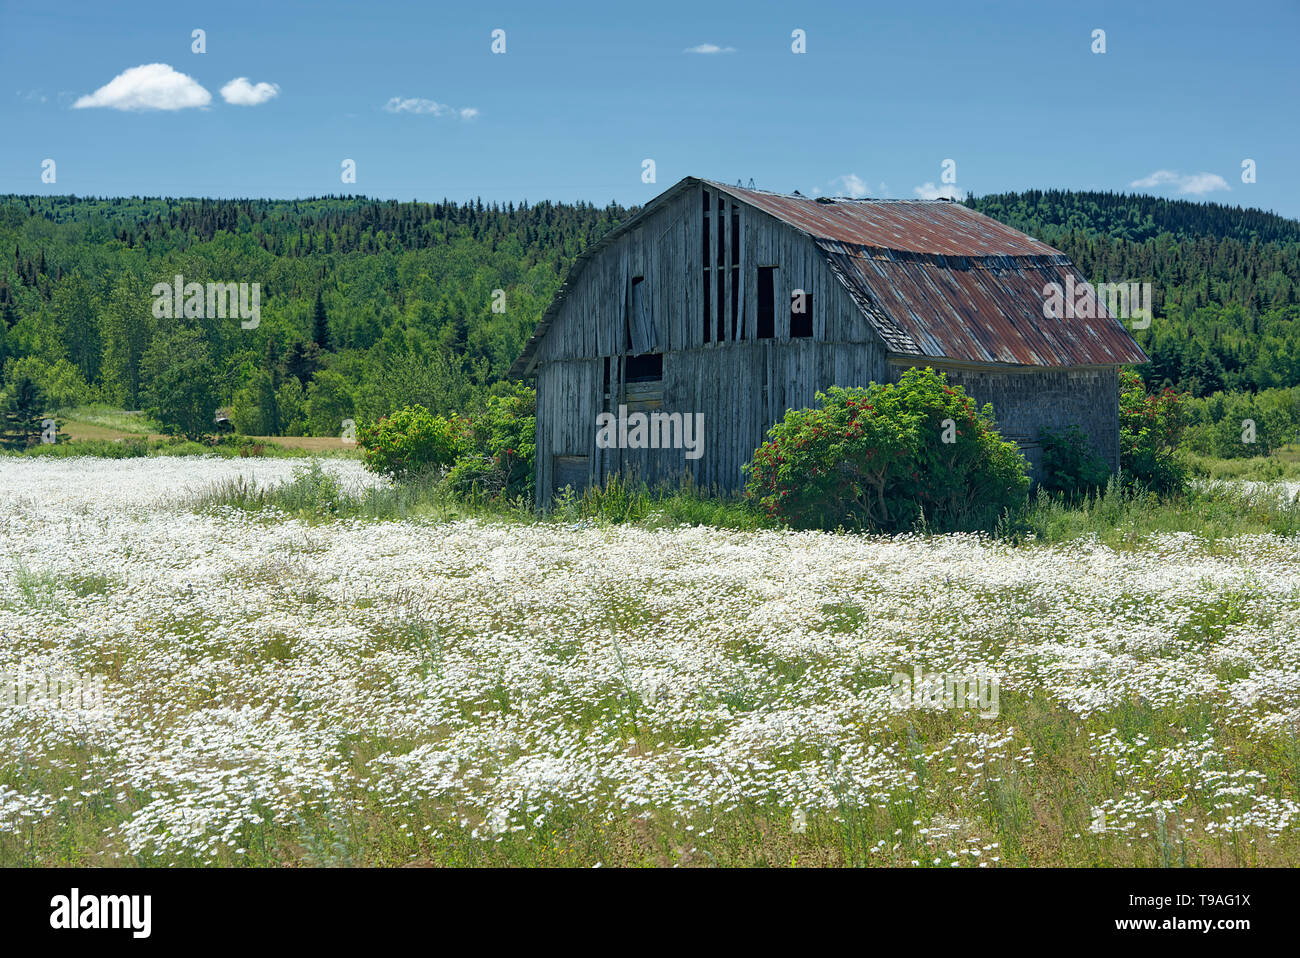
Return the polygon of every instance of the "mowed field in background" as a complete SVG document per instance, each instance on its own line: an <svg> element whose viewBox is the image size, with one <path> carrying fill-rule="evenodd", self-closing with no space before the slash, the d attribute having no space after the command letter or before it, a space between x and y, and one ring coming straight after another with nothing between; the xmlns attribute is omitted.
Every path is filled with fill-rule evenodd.
<svg viewBox="0 0 1300 958"><path fill-rule="evenodd" d="M126 411L101 411L87 414L85 419L71 418L61 418L61 430L73 442L80 440L97 440L116 441L122 439L143 437L153 440L163 440L169 437L150 428L149 424L142 424L139 413ZM346 443L338 437L274 436L254 436L248 438L254 441L272 443L284 447L324 453L355 449L355 443Z"/></svg>

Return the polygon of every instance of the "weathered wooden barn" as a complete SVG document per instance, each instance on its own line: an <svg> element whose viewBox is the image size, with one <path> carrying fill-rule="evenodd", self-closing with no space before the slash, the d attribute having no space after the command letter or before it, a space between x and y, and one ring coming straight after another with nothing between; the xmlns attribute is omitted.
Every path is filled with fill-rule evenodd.
<svg viewBox="0 0 1300 958"><path fill-rule="evenodd" d="M1044 290L1048 283L1083 283L1064 253L955 202L913 200L811 199L735 187L690 177L669 189L581 255L513 368L515 377L537 377L537 492L543 504L566 483L579 489L617 472L654 482L690 474L699 485L735 491L743 486L742 467L788 408L812 406L817 390L896 380L910 365L934 366L981 403L992 402L1002 435L1017 440L1036 469L1039 428L1079 425L1113 470L1119 463L1117 380L1119 365L1147 361L1126 330L1101 304L1096 318L1044 319ZM691 456L670 441L668 414L703 415L703 446ZM661 413L662 443L652 427L653 448L626 423L637 413ZM598 418L603 412L622 421L598 443Z"/></svg>

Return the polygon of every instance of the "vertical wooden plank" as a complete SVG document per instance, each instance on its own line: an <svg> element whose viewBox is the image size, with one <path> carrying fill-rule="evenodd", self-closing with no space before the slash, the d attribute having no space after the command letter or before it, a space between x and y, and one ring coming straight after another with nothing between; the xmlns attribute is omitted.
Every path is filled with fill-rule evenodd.
<svg viewBox="0 0 1300 958"><path fill-rule="evenodd" d="M720 318L722 314L717 279L719 264L718 246L722 228L721 221L724 217L722 208L725 202L719 193L715 190L712 214L714 226L711 234L709 255L714 271L711 275L712 321L712 335L715 343L725 342L725 337L719 335Z"/></svg>
<svg viewBox="0 0 1300 958"><path fill-rule="evenodd" d="M734 201L728 196L728 207L723 218L723 240L721 269L723 270L723 278L722 311L724 327L724 342L734 342L731 317L731 304L733 280L731 267L732 245L735 241L731 227L732 219L731 212Z"/></svg>

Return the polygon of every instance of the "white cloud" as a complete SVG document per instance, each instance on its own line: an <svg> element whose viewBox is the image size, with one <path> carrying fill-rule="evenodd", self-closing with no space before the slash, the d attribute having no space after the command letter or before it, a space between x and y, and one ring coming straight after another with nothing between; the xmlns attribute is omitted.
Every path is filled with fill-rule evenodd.
<svg viewBox="0 0 1300 958"><path fill-rule="evenodd" d="M74 109L93 108L108 108L127 111L160 110L176 110L207 106L211 100L211 94L192 78L175 70L169 64L155 63L129 68L93 93L81 96L73 105Z"/></svg>
<svg viewBox="0 0 1300 958"><path fill-rule="evenodd" d="M837 177L830 182L837 184L843 195L852 198L863 198L869 196L870 190L865 181L855 174L851 173Z"/></svg>
<svg viewBox="0 0 1300 958"><path fill-rule="evenodd" d="M227 103L243 106L255 106L264 103L279 94L279 88L277 84L266 82L260 82L254 85L245 77L238 77L225 84L220 91L223 98Z"/></svg>
<svg viewBox="0 0 1300 958"><path fill-rule="evenodd" d="M938 187L932 182L927 182L922 185L914 188L914 191L919 198L929 200L944 198L963 200L966 193L954 184L944 184Z"/></svg>
<svg viewBox="0 0 1300 958"><path fill-rule="evenodd" d="M384 110L391 113L409 113L441 117L454 116L466 120L475 119L479 114L479 110L473 107L461 108L455 108L430 99L420 98L407 98L393 97L384 105Z"/></svg>
<svg viewBox="0 0 1300 958"><path fill-rule="evenodd" d="M1217 174L1206 172L1187 174L1162 168L1147 176L1131 182L1129 186L1137 188L1154 188L1172 186L1178 193L1198 195L1217 190L1230 191L1230 187L1225 179Z"/></svg>
<svg viewBox="0 0 1300 958"><path fill-rule="evenodd" d="M687 48L682 52L694 54L725 54L737 52L734 47L722 47L715 44L705 43L692 47Z"/></svg>

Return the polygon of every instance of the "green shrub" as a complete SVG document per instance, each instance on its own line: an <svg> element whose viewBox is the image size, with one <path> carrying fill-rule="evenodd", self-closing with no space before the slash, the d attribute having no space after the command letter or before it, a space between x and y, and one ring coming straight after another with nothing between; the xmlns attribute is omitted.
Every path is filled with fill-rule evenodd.
<svg viewBox="0 0 1300 958"><path fill-rule="evenodd" d="M424 406L416 405L403 408L371 424L364 424L358 429L357 442L362 451L363 462L369 470L397 479L429 470L450 467L466 450L465 425L461 420L432 415Z"/></svg>
<svg viewBox="0 0 1300 958"><path fill-rule="evenodd" d="M474 498L532 499L534 489L536 392L532 388L519 385L506 394L490 397L483 413L470 419L465 430L466 449L456 461L447 478L448 486L458 494Z"/></svg>
<svg viewBox="0 0 1300 958"><path fill-rule="evenodd" d="M1184 405L1185 397L1166 387L1159 395L1148 395L1137 373L1125 369L1120 375L1119 420L1120 430L1121 470L1127 480L1159 492L1179 491L1186 485L1186 468L1174 454L1186 422Z"/></svg>
<svg viewBox="0 0 1300 958"><path fill-rule="evenodd" d="M306 408L306 394L300 382L290 375L276 392L276 403L280 419L280 435L294 436L305 435L309 433Z"/></svg>
<svg viewBox="0 0 1300 958"><path fill-rule="evenodd" d="M80 370L66 359L59 359L51 363L37 356L32 355L19 358L11 358L5 363L4 378L6 382L15 382L25 377L32 379L36 384L41 394L52 407L61 408L78 405L88 402L95 396L96 390L85 381Z"/></svg>
<svg viewBox="0 0 1300 958"><path fill-rule="evenodd" d="M1077 425L1072 425L1060 432L1045 428L1039 433L1043 453L1041 486L1051 493L1060 493L1072 500L1083 494L1095 491L1105 486L1110 476L1109 466L1094 453L1086 436Z"/></svg>
<svg viewBox="0 0 1300 958"><path fill-rule="evenodd" d="M1295 439L1300 431L1300 388L1290 389L1269 389L1258 392L1216 393L1204 398L1186 400L1187 427L1181 444L1189 452L1225 459L1239 459L1269 456L1276 449Z"/></svg>
<svg viewBox="0 0 1300 958"><path fill-rule="evenodd" d="M980 410L961 388L948 386L944 375L928 368L907 370L898 383L848 389L835 387L817 395L817 409L789 410L746 466L746 495L766 516L793 526L807 528L865 528L882 531L905 531L921 522L937 530L992 528L1004 512L1023 506L1029 484L1025 462L1015 445L997 435L991 405Z"/></svg>

